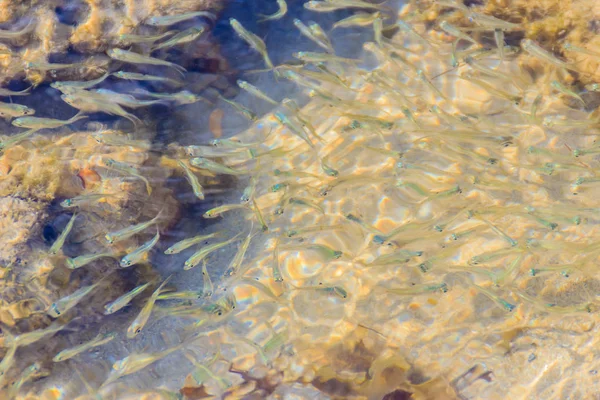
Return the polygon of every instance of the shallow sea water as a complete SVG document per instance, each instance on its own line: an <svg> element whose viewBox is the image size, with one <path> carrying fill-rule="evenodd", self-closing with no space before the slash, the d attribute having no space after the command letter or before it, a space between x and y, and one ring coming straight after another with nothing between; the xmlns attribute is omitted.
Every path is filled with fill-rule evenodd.
<svg viewBox="0 0 600 400"><path fill-rule="evenodd" d="M508 46L502 62L488 33L476 37L489 51L481 55L462 40L456 50L460 65L452 68L452 37L419 21L410 5L391 11L390 24L405 19L415 30L386 34L381 47L374 43L372 28L332 30L336 55L357 60L327 60L327 74L312 66L304 69L321 75L322 81L303 78L304 87L265 71L261 57L235 36L227 20L232 17L265 40L275 66L293 60L293 51L320 51L292 27L293 18L318 21L329 32L332 24L353 12L316 13L303 9L303 1L289 1L290 13L282 20L259 24L256 15L276 11L274 4L231 2L216 21L213 34L229 67L221 72L193 71L185 76L185 88L212 101L169 107L158 105L136 112L148 127L136 130L121 118L95 113L67 128L36 135L5 150L1 166L8 165L1 187L3 196L40 203L38 237L28 239L26 247L16 247L18 275L6 272L3 313L26 295L9 287L11 278L31 293L36 282L41 304L53 302L107 275L110 282L60 318L48 318L45 309L37 309L5 330L13 333L65 324L64 331L20 349L4 380L4 398L124 398L447 399L585 399L598 398L596 342L599 282L595 277L598 252L596 124L590 115L595 93L583 93L588 109L550 87L551 80L571 83L567 72ZM213 286L212 295L185 301L159 301L141 334L129 340L125 333L156 285L119 313L103 316L103 304L141 283L171 277L167 287L173 291L201 290L207 286L201 263L187 272L182 265L199 247L170 256L162 253L183 238L222 231L221 238L204 241L202 247L240 235L233 244L209 255L206 268ZM112 248L122 256L154 237L153 228L109 248L102 237L109 232L150 219L163 211L160 240L144 263L112 272L118 262L110 258L71 272L64 266L65 258ZM206 190L205 200L196 199L175 160L190 160L188 145L206 145L219 134L222 139L233 137L250 146L214 160L242 172L238 175L212 174L201 168L194 169ZM109 197L78 210L78 222L59 256L47 257L47 251L73 215L59 201L95 190ZM36 115L65 119L75 114L46 82L18 102L36 108ZM88 132L99 123L129 131L128 139L152 143L150 150L134 145L108 146L95 143ZM302 109L299 114L254 98L234 86L239 77L257 85L275 100L295 99ZM115 376L119 361L131 354L162 351L177 349L136 372ZM118 334L112 342L60 363L50 361L57 352L110 332ZM143 182L105 168L107 156L135 165L153 188L149 195ZM216 220L202 217L212 206L237 203L248 185L255 187L247 208L228 211ZM100 86L126 94L142 89L159 91L162 87L109 79ZM250 122L216 97L216 91L256 112L258 120ZM470 54L478 67L491 68L497 76L483 75L484 87L463 78L476 69L464 60ZM249 234L248 248L235 276L228 270ZM60 176L59 183L35 183L33 173L43 175L45 168ZM6 243L18 242L26 233L3 230ZM167 54L172 63L185 58L186 47ZM27 377L28 366L39 361L40 370ZM12 203L8 207L14 213L31 204ZM130 69L160 75L164 68ZM285 127L278 112L296 123ZM83 188L68 182L74 176L83 181ZM4 335L5 361L11 343ZM123 192L127 202L110 196ZM423 81L420 70L436 89Z"/></svg>

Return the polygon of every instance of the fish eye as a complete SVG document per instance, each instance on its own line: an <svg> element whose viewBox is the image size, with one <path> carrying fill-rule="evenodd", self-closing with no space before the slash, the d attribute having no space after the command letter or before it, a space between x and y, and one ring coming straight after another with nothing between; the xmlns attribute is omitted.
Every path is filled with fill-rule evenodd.
<svg viewBox="0 0 600 400"><path fill-rule="evenodd" d="M137 328L135 331L136 334L139 334L141 332L141 328Z"/></svg>

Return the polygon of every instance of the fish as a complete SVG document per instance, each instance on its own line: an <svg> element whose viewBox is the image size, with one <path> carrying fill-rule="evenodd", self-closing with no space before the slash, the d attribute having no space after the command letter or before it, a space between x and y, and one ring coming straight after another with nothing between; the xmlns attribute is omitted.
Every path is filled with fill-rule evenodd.
<svg viewBox="0 0 600 400"><path fill-rule="evenodd" d="M293 245L285 246L281 249L288 250L313 251L317 253L321 257L324 262L329 262L340 258L344 255L341 251L333 249L325 245L319 244L304 244L300 245Z"/></svg>
<svg viewBox="0 0 600 400"><path fill-rule="evenodd" d="M38 130L47 129L52 129L71 124L77 121L87 118L88 117L80 112L74 116L67 120L62 120L50 118L32 117L20 117L13 120L11 124L18 127Z"/></svg>
<svg viewBox="0 0 600 400"><path fill-rule="evenodd" d="M490 84L482 80L476 78L471 74L468 73L459 75L459 78L466 80L482 88L486 91L493 96L505 99L512 102L517 105L520 104L523 99L523 97L519 95L514 95L501 89L497 88Z"/></svg>
<svg viewBox="0 0 600 400"><path fill-rule="evenodd" d="M274 247L273 251L272 264L271 263L272 268L272 272L273 278L275 282L283 282L283 275L282 275L279 263L279 248L280 238L277 238Z"/></svg>
<svg viewBox="0 0 600 400"><path fill-rule="evenodd" d="M253 206L253 210L261 226L261 230L264 232L267 232L269 228L265 221L263 216L255 200L256 199L252 199Z"/></svg>
<svg viewBox="0 0 600 400"><path fill-rule="evenodd" d="M304 3L304 8L311 11L320 12L327 12L341 10L349 8L357 8L372 9L385 10L385 7L379 4L370 3L366 1L355 0L335 1L337 2L329 1L320 1L312 0Z"/></svg>
<svg viewBox="0 0 600 400"><path fill-rule="evenodd" d="M554 303L549 303L535 297L527 294L520 290L515 290L516 295L520 297L525 301L531 304L540 310L551 313L562 314L569 314L578 312L582 312L591 313L592 311L591 307L591 303L578 304L571 306L558 306Z"/></svg>
<svg viewBox="0 0 600 400"><path fill-rule="evenodd" d="M376 19L381 17L381 13L377 12L373 13L366 13L360 12L341 20L333 24L332 29L343 27L353 27L358 26L363 27L368 26L373 24Z"/></svg>
<svg viewBox="0 0 600 400"><path fill-rule="evenodd" d="M22 29L16 31L4 30L0 30L0 39L15 39L30 33L34 31L36 27L36 23L34 20L30 20Z"/></svg>
<svg viewBox="0 0 600 400"><path fill-rule="evenodd" d="M165 293L158 296L156 300L193 300L202 298L203 292L201 291L177 291L179 292Z"/></svg>
<svg viewBox="0 0 600 400"><path fill-rule="evenodd" d="M23 385L28 381L34 378L34 375L41 373L42 365L37 361L31 365L24 370L17 381L13 382L12 386L11 386L8 394L8 398L16 398L18 393Z"/></svg>
<svg viewBox="0 0 600 400"><path fill-rule="evenodd" d="M363 220L353 214L350 213L345 215L345 218L350 221L355 223L362 227L362 228L368 232L380 237L383 237L384 235L381 231L363 221Z"/></svg>
<svg viewBox="0 0 600 400"><path fill-rule="evenodd" d="M128 328L126 337L129 339L134 339L142 330L147 323L157 298L164 287L168 283L172 276L170 274L152 294L148 299L146 303L138 315L131 324ZM114 369L119 370L119 367Z"/></svg>
<svg viewBox="0 0 600 400"><path fill-rule="evenodd" d="M341 57L337 56L327 53L319 53L313 52L302 51L293 53L293 57L305 62L312 63L334 62L350 64L357 64L360 60Z"/></svg>
<svg viewBox="0 0 600 400"><path fill-rule="evenodd" d="M64 93L70 93L74 91L81 90L89 89L96 85L101 83L111 75L107 72L97 79L86 81L61 81L51 82L50 86Z"/></svg>
<svg viewBox="0 0 600 400"><path fill-rule="evenodd" d="M26 96L30 94L33 87L34 86L32 86L20 91L14 91L4 88L0 88L0 96L3 97L22 96Z"/></svg>
<svg viewBox="0 0 600 400"><path fill-rule="evenodd" d="M293 22L295 27L300 31L300 33L328 52L333 53L334 51L332 45L327 37L327 41L323 41L322 38L318 37L309 26L305 25L300 19L295 18Z"/></svg>
<svg viewBox="0 0 600 400"><path fill-rule="evenodd" d="M213 13L205 11L197 11L177 15L155 16L148 18L144 21L144 24L154 26L170 26L193 18L200 17L205 17L213 21L217 21L217 16Z"/></svg>
<svg viewBox="0 0 600 400"><path fill-rule="evenodd" d="M196 266L211 253L229 245L237 239L241 233L238 234L226 241L206 246L196 252L184 262L184 270L188 270Z"/></svg>
<svg viewBox="0 0 600 400"><path fill-rule="evenodd" d="M30 116L35 114L35 110L24 105L9 103L0 102L0 117L9 120L13 118L21 117L26 116Z"/></svg>
<svg viewBox="0 0 600 400"><path fill-rule="evenodd" d="M110 275L110 274L104 277L94 284L80 288L71 294L57 300L52 304L46 312L49 316L53 318L57 318L67 312L74 307L87 296L105 281Z"/></svg>
<svg viewBox="0 0 600 400"><path fill-rule="evenodd" d="M301 125L307 129L314 137L321 141L323 139L315 133L315 129L308 119L304 115L301 111L297 103L293 100L286 98L282 100L281 105L291 112L295 118L299 121Z"/></svg>
<svg viewBox="0 0 600 400"><path fill-rule="evenodd" d="M215 139L210 142L211 146L220 147L236 149L244 149L249 147L253 147L261 144L261 142L245 143L238 140L240 139L236 139L230 138L232 139Z"/></svg>
<svg viewBox="0 0 600 400"><path fill-rule="evenodd" d="M531 39L525 39L521 41L521 47L524 51L528 53L534 57L558 67L577 72L580 72L569 64L557 58L549 52L541 47Z"/></svg>
<svg viewBox="0 0 600 400"><path fill-rule="evenodd" d="M250 121L256 121L257 117L255 113L246 107L234 101L227 99L224 97L220 95L218 95L219 98L230 105L234 108L241 114L245 117Z"/></svg>
<svg viewBox="0 0 600 400"><path fill-rule="evenodd" d="M318 74L318 79L321 79L325 81L330 82L343 87L349 89L348 83L345 78L343 78L338 74L333 71L324 63L318 63L315 65L318 70L324 73ZM304 74L308 73L314 77L317 77L317 74L311 71L307 70L302 70L303 75Z"/></svg>
<svg viewBox="0 0 600 400"><path fill-rule="evenodd" d="M51 247L48 254L55 255L61 250L64 243L72 228L76 219L77 215L75 212L70 219L66 226Z"/></svg>
<svg viewBox="0 0 600 400"><path fill-rule="evenodd" d="M118 104L102 99L91 97L89 92L81 91L77 91L77 92L61 95L61 99L73 107L84 112L103 112L112 115L117 115L125 118L132 122L132 124L136 127L144 123L134 115L129 113Z"/></svg>
<svg viewBox="0 0 600 400"><path fill-rule="evenodd" d="M418 77L430 88L433 93L439 95L442 99L446 99L445 95L438 89L437 89L427 77L424 73L420 68L417 72Z"/></svg>
<svg viewBox="0 0 600 400"><path fill-rule="evenodd" d="M89 204L90 202L94 202L106 197L114 196L114 194L106 193L89 193L91 194L86 194L63 200L60 204L63 208L71 208Z"/></svg>
<svg viewBox="0 0 600 400"><path fill-rule="evenodd" d="M472 69L482 74L495 78L509 82L519 89L523 89L527 87L528 83L524 81L521 77L513 75L506 74L498 71L498 70L489 68L475 62L475 61L471 56L467 56L464 60ZM475 77L474 75L470 74L464 74L468 78Z"/></svg>
<svg viewBox="0 0 600 400"><path fill-rule="evenodd" d="M338 285L332 286L323 285L320 281L318 285L307 286L303 286L299 287L295 286L290 283L289 285L295 290L307 290L322 291L328 294L336 296L345 300L348 296L348 291L343 287Z"/></svg>
<svg viewBox="0 0 600 400"><path fill-rule="evenodd" d="M497 250L487 252L471 257L468 263L470 265L477 265L504 257L511 254L517 254L523 250L518 248L514 248L504 248Z"/></svg>
<svg viewBox="0 0 600 400"><path fill-rule="evenodd" d="M250 179L250 182L248 186L244 189L241 198L240 196L240 201L243 203L247 203L250 201L254 194L256 188L257 180L253 175Z"/></svg>
<svg viewBox="0 0 600 400"><path fill-rule="evenodd" d="M130 375L143 369L150 365L183 348L184 344L183 343L166 350L153 353L133 353L126 357L117 361L113 364L112 369L106 381L102 385L103 387L108 385L125 376Z"/></svg>
<svg viewBox="0 0 600 400"><path fill-rule="evenodd" d="M203 157L195 157L190 160L190 164L195 167L208 170L215 173L229 175L244 175L248 174L248 172L231 168L223 165L216 162Z"/></svg>
<svg viewBox="0 0 600 400"><path fill-rule="evenodd" d="M415 285L410 287L402 288L385 288L386 292L398 295L413 295L430 293L437 292L447 293L448 287L446 283L440 283L438 284L429 284Z"/></svg>
<svg viewBox="0 0 600 400"><path fill-rule="evenodd" d="M104 236L108 243L112 244L116 242L124 240L132 236L145 230L149 227L157 223L162 215L162 210L153 219L134 225L125 228L114 232L108 233Z"/></svg>
<svg viewBox="0 0 600 400"><path fill-rule="evenodd" d="M496 294L490 290L475 284L470 284L474 287L480 292L489 298L506 311L511 312L516 308L516 306L503 299Z"/></svg>
<svg viewBox="0 0 600 400"><path fill-rule="evenodd" d="M129 51L116 48L107 50L107 55L111 58L118 61L135 64L144 64L161 66L165 66L171 68L175 70L184 77L187 70L179 65L163 60L156 58L143 55Z"/></svg>
<svg viewBox="0 0 600 400"><path fill-rule="evenodd" d="M253 223L250 229L250 231L248 235L244 241L238 248L238 250L234 256L226 270L225 275L232 276L236 275L239 271L242 265L243 260L248 249L250 243L252 239L257 233L252 233L253 227Z"/></svg>
<svg viewBox="0 0 600 400"><path fill-rule="evenodd" d="M504 61L504 45L505 47L504 31L498 28L494 30L494 38L498 51L499 57L501 62Z"/></svg>
<svg viewBox="0 0 600 400"><path fill-rule="evenodd" d="M157 233L153 238L122 258L120 262L120 268L126 268L136 264L146 257L146 254L155 246L159 239L160 235L157 228Z"/></svg>
<svg viewBox="0 0 600 400"><path fill-rule="evenodd" d="M464 40L472 43L479 46L479 43L474 39L468 35L464 33L458 28L452 25L448 21L443 21L438 25L442 30L448 34L457 38L457 40Z"/></svg>
<svg viewBox="0 0 600 400"><path fill-rule="evenodd" d="M501 237L508 243L509 243L511 247L515 247L518 243L518 242L510 237L505 233L493 224L486 219L479 217L478 219L482 221L488 225L493 231Z"/></svg>
<svg viewBox="0 0 600 400"><path fill-rule="evenodd" d="M224 231L220 231L204 235L200 235L177 242L166 250L165 250L164 254L177 254L186 249L194 245L206 240L216 237L221 237Z"/></svg>
<svg viewBox="0 0 600 400"><path fill-rule="evenodd" d="M202 186L199 182L197 177L185 163L178 159L178 163L185 172L186 178L192 187L194 193L197 198L203 201L205 197L204 190Z"/></svg>
<svg viewBox="0 0 600 400"><path fill-rule="evenodd" d="M85 67L85 63L50 63L43 61L30 61L24 63L24 70L34 70L42 72L62 70L66 69L75 68Z"/></svg>
<svg viewBox="0 0 600 400"><path fill-rule="evenodd" d="M41 340L53 335L62 330L66 327L57 323L53 323L46 328L34 330L29 332L23 333L16 336L11 333L5 328L3 328L3 334L5 337L5 345L15 349L28 346Z"/></svg>
<svg viewBox="0 0 600 400"><path fill-rule="evenodd" d="M567 96L575 99L582 103L583 106L587 106L584 100L578 94L571 90L567 88L559 82L556 80L552 80L550 84L552 88L563 94Z"/></svg>
<svg viewBox="0 0 600 400"><path fill-rule="evenodd" d="M275 350L279 350L285 343L288 338L288 332L289 331L285 330L279 333L274 333L272 337L262 346L262 349L265 354L266 355L271 352Z"/></svg>
<svg viewBox="0 0 600 400"><path fill-rule="evenodd" d="M4 381L6 377L6 373L15 363L15 356L17 348L15 345L9 347L2 360L0 363L0 385L4 386Z"/></svg>
<svg viewBox="0 0 600 400"><path fill-rule="evenodd" d="M116 337L116 333L111 333L107 334L99 334L91 340L82 344L63 350L54 356L52 360L55 362L60 362L65 361L74 357L81 353L89 350L95 347L101 346L112 341Z"/></svg>
<svg viewBox="0 0 600 400"><path fill-rule="evenodd" d="M140 89L134 89L132 93L165 100L169 100L173 101L178 105L192 104L197 102L202 101L210 105L214 104L198 95L196 95L187 90L185 90L175 93L171 93L167 94L163 93L156 93L150 92Z"/></svg>
<svg viewBox="0 0 600 400"><path fill-rule="evenodd" d="M120 79L142 81L152 81L168 83L177 86L183 85L184 84L180 81L165 77L149 75L145 74L137 73L122 71L118 71L111 74L111 75L116 77Z"/></svg>
<svg viewBox="0 0 600 400"><path fill-rule="evenodd" d="M209 274L206 267L206 260L204 260L202 268L203 284L203 296L206 297L210 297L213 295L214 291L214 287Z"/></svg>
<svg viewBox="0 0 600 400"><path fill-rule="evenodd" d="M384 46L383 39L383 18L381 14L379 12L379 14L373 21L374 40L377 45L381 48Z"/></svg>
<svg viewBox="0 0 600 400"><path fill-rule="evenodd" d="M238 35L241 38L252 48L256 51L262 56L265 63L269 69L273 69L274 65L270 59L264 41L254 34L245 29L239 21L234 18L230 18L229 21L231 26Z"/></svg>
<svg viewBox="0 0 600 400"><path fill-rule="evenodd" d="M431 47L432 43L417 32L412 25L405 21L401 19L398 19L395 24L399 29L401 31L411 35L413 38L426 46Z"/></svg>
<svg viewBox="0 0 600 400"><path fill-rule="evenodd" d="M600 58L600 53L592 51L588 49L582 48L574 45L570 43L566 43L564 44L563 45L563 49L566 51L576 52L598 58Z"/></svg>
<svg viewBox="0 0 600 400"><path fill-rule="evenodd" d="M274 116L280 124L284 125L289 131L307 143L310 147L314 149L315 147L305 131L302 126L298 125L296 122L289 118L284 114L280 112L275 112Z"/></svg>
<svg viewBox="0 0 600 400"><path fill-rule="evenodd" d="M402 250L387 254L380 255L371 261L367 264L362 264L367 266L376 265L387 265L391 264L404 263L415 257L420 257L425 253L422 251L416 251L412 250L402 249Z"/></svg>
<svg viewBox="0 0 600 400"><path fill-rule="evenodd" d="M474 12L471 11L468 17L469 21L483 27L488 28L491 30L523 30L524 28L519 24L508 22L490 15L483 14Z"/></svg>
<svg viewBox="0 0 600 400"><path fill-rule="evenodd" d="M325 210L318 204L314 203L309 200L304 198L292 197L289 199L289 203L292 204L304 206L314 209L322 213L323 214L325 214Z"/></svg>
<svg viewBox="0 0 600 400"><path fill-rule="evenodd" d="M329 52L334 53L333 46L330 39L325 31L318 23L313 21L308 21L308 27L315 38L324 44L329 48Z"/></svg>
<svg viewBox="0 0 600 400"><path fill-rule="evenodd" d="M237 85L241 88L245 90L249 93L256 97L261 99L274 105L278 105L278 103L267 95L262 91L253 85L243 80L237 80Z"/></svg>
<svg viewBox="0 0 600 400"><path fill-rule="evenodd" d="M114 257L114 253L110 252L106 252L102 253L99 253L86 255L82 255L74 258L66 258L66 264L67 268L71 269L75 269L80 268L98 259L108 257Z"/></svg>
<svg viewBox="0 0 600 400"><path fill-rule="evenodd" d="M122 133L119 131L101 129L97 131L92 133L92 136L96 141L98 143L110 146L121 147L130 147L143 150L149 150L153 147L150 142L146 140L137 140L129 139L129 135Z"/></svg>
<svg viewBox="0 0 600 400"><path fill-rule="evenodd" d="M118 171L135 177L143 181L145 184L148 195L151 195L152 191L152 188L147 178L140 174L136 168L126 163L120 162L110 158L103 161L107 167Z"/></svg>
<svg viewBox="0 0 600 400"><path fill-rule="evenodd" d="M118 35L118 39L123 42L132 43L130 44L146 43L151 44L158 41L175 34L177 31L172 30L161 34L155 35L148 35L126 34L122 34Z"/></svg>
<svg viewBox="0 0 600 400"><path fill-rule="evenodd" d="M225 390L231 387L233 383L227 379L220 376L212 372L208 367L221 358L220 348L215 355L215 356L205 363L205 365L198 363L193 355L186 353L184 355L195 367L197 369L190 374L192 376L196 383L200 385L203 384L210 379L212 379L216 381L222 390Z"/></svg>
<svg viewBox="0 0 600 400"><path fill-rule="evenodd" d="M98 100L109 102L113 102L119 105L130 108L136 108L148 106L158 104L164 104L164 100L142 100L138 99L131 95L115 92L111 90L105 89L98 89L89 92L100 96Z"/></svg>
<svg viewBox="0 0 600 400"><path fill-rule="evenodd" d="M120 310L126 306L137 296L146 290L148 287L154 283L154 281L151 281L144 284L139 285L130 291L120 296L116 299L108 303L104 307L104 315L109 315L114 313Z"/></svg>
<svg viewBox="0 0 600 400"><path fill-rule="evenodd" d="M205 212L203 215L204 218L215 218L219 216L223 213L231 210L240 209L249 209L248 205L242 204L228 204L220 206L211 209Z"/></svg>
<svg viewBox="0 0 600 400"><path fill-rule="evenodd" d="M282 18L286 15L288 10L288 6L285 0L276 0L277 4L279 8L278 11L273 14L269 15L258 14L262 18L257 22L261 22L271 20L277 20Z"/></svg>
<svg viewBox="0 0 600 400"><path fill-rule="evenodd" d="M152 48L152 51L163 49L175 46L192 42L197 39L206 31L206 27L204 26L200 28L192 27L176 34L164 42L156 45Z"/></svg>

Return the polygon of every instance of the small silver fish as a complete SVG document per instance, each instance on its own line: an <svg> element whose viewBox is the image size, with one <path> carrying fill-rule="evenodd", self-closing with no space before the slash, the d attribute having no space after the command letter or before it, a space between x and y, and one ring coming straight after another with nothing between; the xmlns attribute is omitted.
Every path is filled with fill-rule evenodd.
<svg viewBox="0 0 600 400"><path fill-rule="evenodd" d="M263 92L259 89L253 85L243 80L237 80L237 84L238 86L254 96L266 101L274 105L277 105L278 103Z"/></svg>
<svg viewBox="0 0 600 400"><path fill-rule="evenodd" d="M196 28L197 27L192 27L173 36L166 41L158 44L152 48L152 51L158 50L175 46L183 44L189 43L197 39L206 31L206 27Z"/></svg>
<svg viewBox="0 0 600 400"><path fill-rule="evenodd" d="M122 258L119 265L123 268L129 267L141 261L150 250L155 246L158 241L160 237L158 230L156 234L153 238Z"/></svg>
<svg viewBox="0 0 600 400"><path fill-rule="evenodd" d="M107 335L103 334L99 334L93 339L89 341L79 345L63 350L54 356L52 360L55 362L60 362L65 361L74 357L79 354L89 350L95 347L103 345L110 342L116 337L116 333L111 333Z"/></svg>
<svg viewBox="0 0 600 400"><path fill-rule="evenodd" d="M73 214L65 228L55 242L54 242L49 251L49 254L54 255L55 255L59 252L63 245L73 226L77 215L77 213Z"/></svg>
<svg viewBox="0 0 600 400"><path fill-rule="evenodd" d="M13 118L33 115L35 114L35 110L23 105L11 103L6 103L0 102L0 117L9 120Z"/></svg>
<svg viewBox="0 0 600 400"><path fill-rule="evenodd" d="M273 14L269 15L265 15L259 14L262 18L258 21L261 22L269 20L275 20L283 18L287 13L288 9L288 8L287 4L285 0L276 0L279 7L279 10Z"/></svg>
<svg viewBox="0 0 600 400"><path fill-rule="evenodd" d="M88 117L80 112L68 120L62 120L50 118L32 117L19 117L12 121L12 125L22 128L34 129L38 130L47 129L52 129L71 124L79 120L87 118Z"/></svg>
<svg viewBox="0 0 600 400"><path fill-rule="evenodd" d="M104 312L105 315L109 315L114 313L118 311L128 305L134 298L140 294L154 282L152 281L148 282L148 283L140 285L128 292L122 295L116 299L108 303L104 307L105 311Z"/></svg>
<svg viewBox="0 0 600 400"><path fill-rule="evenodd" d="M200 17L205 17L210 19L213 21L217 21L217 16L212 13L204 11L197 11L178 15L158 16L151 17L147 19L144 23L148 25L155 26L168 26L176 24L180 22L186 21L193 18Z"/></svg>
<svg viewBox="0 0 600 400"><path fill-rule="evenodd" d="M184 77L187 70L179 65L163 60L157 58L146 56L126 50L115 48L107 51L107 55L111 58L120 61L128 63L137 64L145 64L163 66L169 67L174 69Z"/></svg>
<svg viewBox="0 0 600 400"><path fill-rule="evenodd" d="M229 22L232 27L237 34L252 48L256 51L261 54L266 64L269 69L273 69L274 65L270 59L264 41L254 34L250 32L243 27L239 21L234 18L230 18Z"/></svg>
<svg viewBox="0 0 600 400"><path fill-rule="evenodd" d="M179 86L183 84L182 82L169 78L138 73L129 72L121 71L110 74L121 79L131 80L146 81L152 81L163 82Z"/></svg>

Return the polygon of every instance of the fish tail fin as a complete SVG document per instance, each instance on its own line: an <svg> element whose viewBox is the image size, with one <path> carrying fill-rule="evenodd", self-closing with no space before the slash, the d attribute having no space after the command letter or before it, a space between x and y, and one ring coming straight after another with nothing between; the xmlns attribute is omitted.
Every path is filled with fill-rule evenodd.
<svg viewBox="0 0 600 400"><path fill-rule="evenodd" d="M181 74L182 77L185 77L185 75L188 71L183 67L177 64L172 63L172 68L176 70L177 72Z"/></svg>

